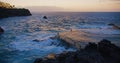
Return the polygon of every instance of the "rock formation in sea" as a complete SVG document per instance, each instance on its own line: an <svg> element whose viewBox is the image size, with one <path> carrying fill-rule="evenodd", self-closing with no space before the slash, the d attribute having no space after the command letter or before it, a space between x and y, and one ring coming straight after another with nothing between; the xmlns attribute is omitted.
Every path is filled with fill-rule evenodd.
<svg viewBox="0 0 120 63"><path fill-rule="evenodd" d="M87 45L86 46L84 49L81 49L74 52L64 52L60 54L55 55L53 54L48 55L48 57L42 58L38 58L33 62L36 63L120 63L120 47L117 46L111 43L111 41L104 39L97 44L93 43L90 43Z"/></svg>
<svg viewBox="0 0 120 63"><path fill-rule="evenodd" d="M47 19L47 16L44 16L43 19Z"/></svg>
<svg viewBox="0 0 120 63"><path fill-rule="evenodd" d="M1 35L4 31L0 26L0 33Z"/></svg>
<svg viewBox="0 0 120 63"><path fill-rule="evenodd" d="M110 26L112 26L113 29L120 29L120 26L117 25L112 23L107 24Z"/></svg>
<svg viewBox="0 0 120 63"><path fill-rule="evenodd" d="M0 18L4 18L18 16L30 16L31 14L29 10L28 9L20 8L15 8L15 6L13 5L8 4L10 3L1 2L0 0Z"/></svg>

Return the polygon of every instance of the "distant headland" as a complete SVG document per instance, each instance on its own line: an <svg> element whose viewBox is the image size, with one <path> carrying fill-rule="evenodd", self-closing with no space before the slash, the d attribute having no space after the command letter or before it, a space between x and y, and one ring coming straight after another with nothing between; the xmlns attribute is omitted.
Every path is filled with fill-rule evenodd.
<svg viewBox="0 0 120 63"><path fill-rule="evenodd" d="M28 9L22 8L16 8L15 5L10 5L9 3L1 2L0 0L0 19L3 18L11 17L18 16L28 16L32 15Z"/></svg>

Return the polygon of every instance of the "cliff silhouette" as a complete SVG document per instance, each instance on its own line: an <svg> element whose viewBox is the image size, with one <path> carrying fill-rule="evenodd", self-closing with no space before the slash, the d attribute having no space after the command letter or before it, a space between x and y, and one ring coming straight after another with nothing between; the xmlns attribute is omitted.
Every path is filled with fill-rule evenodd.
<svg viewBox="0 0 120 63"><path fill-rule="evenodd" d="M11 17L18 16L30 16L31 14L29 10L24 8L16 8L15 5L10 5L9 3L1 2L0 0L0 19L3 18Z"/></svg>

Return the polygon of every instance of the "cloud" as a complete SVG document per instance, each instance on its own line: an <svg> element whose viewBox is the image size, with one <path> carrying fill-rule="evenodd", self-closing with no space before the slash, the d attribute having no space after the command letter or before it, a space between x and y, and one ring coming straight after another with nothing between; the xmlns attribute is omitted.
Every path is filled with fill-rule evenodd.
<svg viewBox="0 0 120 63"><path fill-rule="evenodd" d="M65 11L65 9L60 7L50 6L33 6L29 7L26 7L33 12L48 12L61 11Z"/></svg>
<svg viewBox="0 0 120 63"><path fill-rule="evenodd" d="M120 0L108 0L111 1L120 1Z"/></svg>

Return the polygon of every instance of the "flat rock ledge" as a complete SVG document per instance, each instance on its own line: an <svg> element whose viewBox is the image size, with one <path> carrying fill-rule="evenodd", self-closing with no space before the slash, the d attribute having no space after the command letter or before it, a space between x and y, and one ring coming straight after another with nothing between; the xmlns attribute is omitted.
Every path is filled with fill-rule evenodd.
<svg viewBox="0 0 120 63"><path fill-rule="evenodd" d="M57 38L65 42L66 43L67 43L79 49L80 48L84 48L86 45L87 44L90 42L98 42L98 41L95 37L97 36L93 34L92 35L89 33L84 32L82 31L75 30L71 31L67 31L58 33L57 37L59 37ZM100 40L99 39L99 41L100 41Z"/></svg>
<svg viewBox="0 0 120 63"><path fill-rule="evenodd" d="M60 54L51 54L44 58L38 58L33 62L36 63L120 63L120 47L118 47L115 45L111 43L111 41L104 39L99 42L97 43L99 44L91 43L90 43L83 49L71 52L64 52Z"/></svg>

